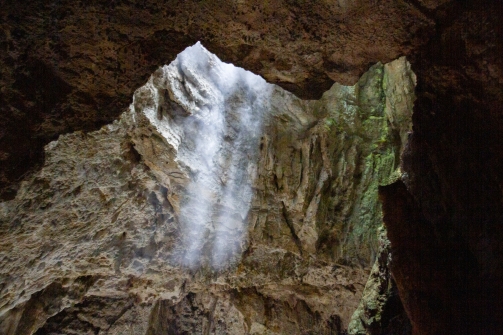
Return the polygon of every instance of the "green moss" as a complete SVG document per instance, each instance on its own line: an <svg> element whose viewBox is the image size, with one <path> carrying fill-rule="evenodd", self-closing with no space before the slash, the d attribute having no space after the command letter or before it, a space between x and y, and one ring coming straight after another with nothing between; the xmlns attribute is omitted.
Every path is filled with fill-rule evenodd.
<svg viewBox="0 0 503 335"><path fill-rule="evenodd" d="M330 131L333 125L335 125L335 119L333 118L326 118L324 121L324 125L323 123L324 128L326 131Z"/></svg>
<svg viewBox="0 0 503 335"><path fill-rule="evenodd" d="M335 142L334 147L325 151L334 153L332 166L337 167L339 175L334 175L334 184L326 187L326 192L334 195L321 199L318 229L338 230L343 237L340 241L334 238L341 261L356 262L369 266L378 250L378 229L382 223L382 214L378 196L378 187L400 177L400 173L397 169L396 155L401 149L385 109L387 98L399 99L385 89L395 84L396 78L389 75L382 64L376 64L352 87L336 85L316 104L314 113L321 122L321 130L330 135L330 142ZM350 192L344 187L351 188ZM336 187L342 187L339 191Z"/></svg>

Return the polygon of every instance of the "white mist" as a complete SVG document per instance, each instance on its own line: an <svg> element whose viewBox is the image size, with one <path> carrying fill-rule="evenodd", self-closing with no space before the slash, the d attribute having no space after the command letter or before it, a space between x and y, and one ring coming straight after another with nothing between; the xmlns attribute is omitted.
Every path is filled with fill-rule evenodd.
<svg viewBox="0 0 503 335"><path fill-rule="evenodd" d="M194 269L205 265L217 270L228 267L238 261L245 246L247 231L246 221L252 198L252 185L255 173L264 118L269 112L269 100L273 87L260 77L233 65L224 63L198 43L180 53L171 64L162 68L163 74L150 79L146 86L154 98L153 107L142 110L150 121L177 151L176 160L189 176L190 181L181 195L179 216L180 232L181 237L173 253L173 262Z"/></svg>

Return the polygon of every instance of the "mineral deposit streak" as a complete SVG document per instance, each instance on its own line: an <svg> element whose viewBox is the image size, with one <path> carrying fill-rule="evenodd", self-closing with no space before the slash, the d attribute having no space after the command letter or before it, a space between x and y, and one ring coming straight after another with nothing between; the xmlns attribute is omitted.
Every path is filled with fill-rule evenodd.
<svg viewBox="0 0 503 335"><path fill-rule="evenodd" d="M164 69L167 80L170 99L184 108L185 113L172 113L173 123L181 129L181 139L178 151L178 158L182 166L186 166L190 181L180 204L179 222L182 236L176 249L174 261L184 266L195 269L202 266L221 269L238 262L246 240L246 220L252 197L252 184L256 169L260 136L262 132L263 118L267 114L269 97L272 87L260 77L242 69L222 62L198 43L179 54L175 61Z"/></svg>

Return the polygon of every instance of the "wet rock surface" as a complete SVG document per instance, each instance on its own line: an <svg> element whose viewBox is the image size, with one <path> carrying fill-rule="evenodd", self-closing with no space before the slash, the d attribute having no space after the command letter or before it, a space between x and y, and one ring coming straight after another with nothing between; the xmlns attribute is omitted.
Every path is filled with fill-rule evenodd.
<svg viewBox="0 0 503 335"><path fill-rule="evenodd" d="M225 197L200 194L217 210L228 205L229 217L219 226L218 216L196 228L204 233L197 264L180 262L179 249L188 249L183 242L187 233L183 210L195 195L188 188L194 178L203 178L208 171L191 146L195 124L187 121L209 111L223 88L179 59L178 63L158 69L145 85L136 91L132 105L117 121L95 132L66 134L46 146L44 167L24 181L16 198L1 204L1 258L2 280L1 331L6 334L31 334L87 333L120 334L208 333L215 334L337 334L347 328L351 316L358 304L378 249L377 230L382 220L377 199L377 185L387 184L398 166L402 133L410 129L411 108L405 101L412 103L415 77L404 57L387 65L376 64L352 87L335 84L319 101L303 101L278 87L263 83L265 98L256 97L251 109L244 108L251 92L244 81L236 81L225 101L227 126L222 129L223 139L217 151L229 154L237 144L231 133L239 130L234 120L246 113L263 113L262 135L255 140L247 135L251 147L255 147L257 163L248 167L243 178L251 182L250 209L239 217L240 205L225 203ZM219 229L225 232L225 244L238 246L217 266L211 262L212 251ZM227 159L214 178L231 184L230 165L243 163ZM205 71L215 71L217 58L203 51Z"/></svg>

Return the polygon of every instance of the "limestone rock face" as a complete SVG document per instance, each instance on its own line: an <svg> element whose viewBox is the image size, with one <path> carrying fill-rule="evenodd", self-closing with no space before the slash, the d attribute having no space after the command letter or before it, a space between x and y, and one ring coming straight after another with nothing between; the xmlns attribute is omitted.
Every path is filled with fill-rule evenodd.
<svg viewBox="0 0 503 335"><path fill-rule="evenodd" d="M200 40L220 57L251 70L303 97L319 98L330 86L333 79L352 85L371 64L406 55L418 77L413 133L405 152L402 169L406 187L383 194L384 206L390 209L387 229L390 236L395 263L392 269L406 309L416 332L423 334L484 334L499 333L503 326L503 303L502 201L503 160L501 107L503 103L503 2L490 0L442 1L423 0L255 1L185 1L131 0L55 1L36 0L28 2L2 1L0 12L0 199L13 200L21 182L44 161L43 147L60 136L77 130L94 131L117 118L129 104L134 89L142 85L159 65L168 63L186 47Z"/></svg>
<svg viewBox="0 0 503 335"><path fill-rule="evenodd" d="M146 84L136 91L132 105L119 119L95 132L63 135L46 146L44 168L25 179L15 199L0 203L0 333L5 334L125 334L201 334L336 334L345 329L358 304L370 270L378 252L377 230L382 220L377 199L377 185L387 184L397 170L404 134L409 130L415 77L404 57L387 65L376 64L353 86L334 85L319 101L304 101L246 71L221 62L198 43L178 56L174 62L155 71Z"/></svg>
<svg viewBox="0 0 503 335"><path fill-rule="evenodd" d="M78 130L87 131L95 130L117 118L127 106L135 89L142 85L159 65L170 63L185 48L199 41L222 59L247 69L303 98L318 99L335 81L352 86L371 64L390 61L413 52L426 42L428 34L432 32L433 22L412 4L401 0L365 1L343 0L335 1L249 0L245 1L153 0L131 1L122 0L68 1L48 2L44 0L34 0L28 5L15 1L3 1L0 10L1 23L0 46L0 88L0 197L6 199L15 196L16 183L28 169L43 160L43 146L62 134Z"/></svg>
<svg viewBox="0 0 503 335"><path fill-rule="evenodd" d="M358 307L352 316L348 329L348 334L355 335L369 335L378 334L401 335L410 334L412 330L411 325L398 294L398 290L390 271L390 265L392 258L390 243L385 229L381 229L379 237L379 252L365 287Z"/></svg>

